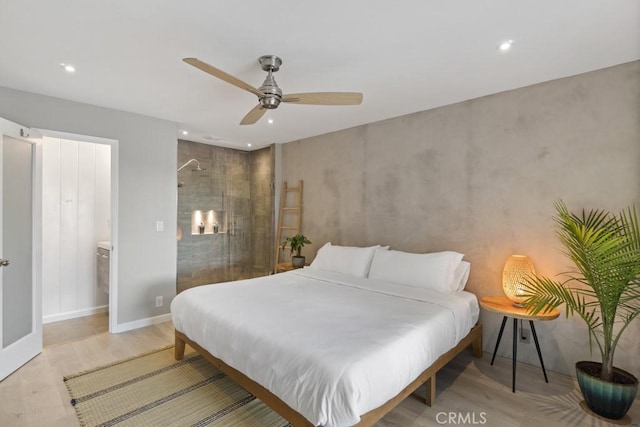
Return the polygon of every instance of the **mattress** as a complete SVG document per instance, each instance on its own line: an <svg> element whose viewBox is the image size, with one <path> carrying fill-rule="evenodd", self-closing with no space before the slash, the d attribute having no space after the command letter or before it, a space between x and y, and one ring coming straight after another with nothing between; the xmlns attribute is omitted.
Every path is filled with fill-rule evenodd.
<svg viewBox="0 0 640 427"><path fill-rule="evenodd" d="M380 406L401 391L440 356L455 346L470 330L477 321L479 309L476 297L468 292L460 292L452 295L336 273L306 268L261 278L196 287L183 292L172 301L171 310L175 328L215 356L266 388L314 424L328 427L354 425L360 420L360 415Z"/></svg>

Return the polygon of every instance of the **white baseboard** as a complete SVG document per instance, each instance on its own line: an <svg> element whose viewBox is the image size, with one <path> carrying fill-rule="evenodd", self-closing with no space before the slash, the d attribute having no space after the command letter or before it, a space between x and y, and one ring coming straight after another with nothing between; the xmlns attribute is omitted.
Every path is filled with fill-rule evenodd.
<svg viewBox="0 0 640 427"><path fill-rule="evenodd" d="M44 316L42 323L46 324L75 318L88 316L100 313L108 312L108 304L103 306L95 307L84 309Z"/></svg>
<svg viewBox="0 0 640 427"><path fill-rule="evenodd" d="M135 329L148 326L155 324L164 322L172 320L170 312L166 314L160 315L148 318L140 319L138 320L117 325L115 330L109 331L112 333L117 333L124 332Z"/></svg>

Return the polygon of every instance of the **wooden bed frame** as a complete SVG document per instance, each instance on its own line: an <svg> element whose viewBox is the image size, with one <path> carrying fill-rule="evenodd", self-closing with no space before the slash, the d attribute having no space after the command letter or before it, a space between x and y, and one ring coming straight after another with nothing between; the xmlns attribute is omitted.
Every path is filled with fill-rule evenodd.
<svg viewBox="0 0 640 427"><path fill-rule="evenodd" d="M427 384L425 402L429 406L433 405L436 394L436 373L445 365L468 346L472 346L474 356L482 358L482 324L478 322L464 338L453 348L439 358L429 367L424 371L411 383L397 395L379 407L361 415L361 421L356 425L360 427L371 426L394 408L403 400L423 384ZM175 358L180 361L184 356L186 343L225 373L239 385L251 393L291 423L294 427L314 427L314 425L268 390L239 371L212 355L199 345L177 330L175 330Z"/></svg>

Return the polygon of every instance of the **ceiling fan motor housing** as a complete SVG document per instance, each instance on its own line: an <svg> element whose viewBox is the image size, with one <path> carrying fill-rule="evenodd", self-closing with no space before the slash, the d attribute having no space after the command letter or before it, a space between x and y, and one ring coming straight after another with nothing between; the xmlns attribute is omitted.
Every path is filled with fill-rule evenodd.
<svg viewBox="0 0 640 427"><path fill-rule="evenodd" d="M282 93L281 89L278 87L270 69L269 73L261 87L259 89L265 96L259 97L259 101L263 108L268 109L273 109L277 108L281 101Z"/></svg>

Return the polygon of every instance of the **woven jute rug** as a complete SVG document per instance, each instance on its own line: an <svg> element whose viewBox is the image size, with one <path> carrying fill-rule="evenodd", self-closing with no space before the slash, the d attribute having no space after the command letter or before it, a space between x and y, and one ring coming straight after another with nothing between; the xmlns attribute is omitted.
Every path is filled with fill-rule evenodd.
<svg viewBox="0 0 640 427"><path fill-rule="evenodd" d="M172 346L132 358L80 373L66 376L64 380L79 419L82 426L215 426L271 426L278 427L291 426L284 419L235 383L200 355L189 352L181 362L174 359Z"/></svg>

